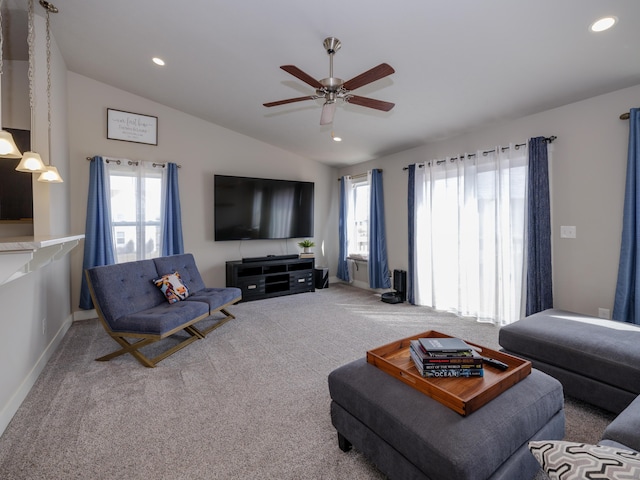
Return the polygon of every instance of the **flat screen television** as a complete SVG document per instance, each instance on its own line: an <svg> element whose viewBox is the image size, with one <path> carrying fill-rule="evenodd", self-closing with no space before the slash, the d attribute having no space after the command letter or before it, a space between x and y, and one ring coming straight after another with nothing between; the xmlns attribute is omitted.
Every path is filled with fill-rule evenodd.
<svg viewBox="0 0 640 480"><path fill-rule="evenodd" d="M263 239L279 239L313 237L314 231L314 182L308 182L219 175L215 175L214 184L214 224L216 241Z"/></svg>

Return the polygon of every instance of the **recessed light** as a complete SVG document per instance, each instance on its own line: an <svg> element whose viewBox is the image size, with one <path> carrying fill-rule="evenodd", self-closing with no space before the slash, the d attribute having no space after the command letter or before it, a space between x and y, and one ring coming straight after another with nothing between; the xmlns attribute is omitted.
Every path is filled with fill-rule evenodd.
<svg viewBox="0 0 640 480"><path fill-rule="evenodd" d="M342 140L343 139L339 136L336 136L332 130L331 134L331 138L332 136L333 141L337 142L341 142Z"/></svg>
<svg viewBox="0 0 640 480"><path fill-rule="evenodd" d="M599 19L590 25L590 30L594 32L601 32L609 29L614 26L617 21L617 18L613 16L608 16Z"/></svg>
<svg viewBox="0 0 640 480"><path fill-rule="evenodd" d="M152 60L155 64L160 66L164 66L165 64L164 60L158 57L154 57Z"/></svg>

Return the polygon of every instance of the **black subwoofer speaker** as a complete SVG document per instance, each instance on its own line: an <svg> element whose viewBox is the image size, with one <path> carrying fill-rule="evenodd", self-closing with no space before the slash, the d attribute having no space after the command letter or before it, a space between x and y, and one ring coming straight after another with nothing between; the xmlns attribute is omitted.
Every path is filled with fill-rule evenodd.
<svg viewBox="0 0 640 480"><path fill-rule="evenodd" d="M386 303L396 304L397 303L403 303L406 299L406 286L407 280L406 275L406 271L397 269L393 271L393 284L395 291L383 293L381 296L381 300Z"/></svg>
<svg viewBox="0 0 640 480"><path fill-rule="evenodd" d="M318 289L329 288L328 268L324 267L315 267L315 288Z"/></svg>
<svg viewBox="0 0 640 480"><path fill-rule="evenodd" d="M401 297L402 301L406 301L407 295L407 272L404 270L395 269L393 272L393 278L394 288Z"/></svg>

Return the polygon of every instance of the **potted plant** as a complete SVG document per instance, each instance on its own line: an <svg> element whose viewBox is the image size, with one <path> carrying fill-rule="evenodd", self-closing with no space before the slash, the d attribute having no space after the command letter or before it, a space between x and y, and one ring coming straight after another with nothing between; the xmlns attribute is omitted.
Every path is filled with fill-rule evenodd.
<svg viewBox="0 0 640 480"><path fill-rule="evenodd" d="M308 239L306 239L299 242L298 243L299 246L303 248L304 253L309 253L309 248L316 246L314 245L316 244L312 241Z"/></svg>

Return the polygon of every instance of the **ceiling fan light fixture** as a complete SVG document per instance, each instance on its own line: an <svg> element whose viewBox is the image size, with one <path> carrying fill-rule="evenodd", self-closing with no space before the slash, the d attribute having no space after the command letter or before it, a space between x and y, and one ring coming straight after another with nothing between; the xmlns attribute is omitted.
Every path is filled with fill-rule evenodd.
<svg viewBox="0 0 640 480"><path fill-rule="evenodd" d="M336 104L335 100L333 101L328 101L323 105L320 122L320 125L327 125L332 123L334 116L336 108Z"/></svg>
<svg viewBox="0 0 640 480"><path fill-rule="evenodd" d="M596 33L605 31L613 27L617 22L617 18L614 16L608 16L599 19L592 23L590 27L591 31Z"/></svg>

